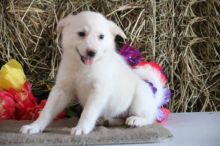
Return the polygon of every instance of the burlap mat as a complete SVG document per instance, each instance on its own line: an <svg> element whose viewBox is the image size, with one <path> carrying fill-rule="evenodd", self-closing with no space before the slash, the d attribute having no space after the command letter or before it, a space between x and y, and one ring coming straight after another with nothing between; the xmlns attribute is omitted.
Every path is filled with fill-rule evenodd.
<svg viewBox="0 0 220 146"><path fill-rule="evenodd" d="M19 146L24 145L47 145L51 146L64 145L78 146L91 145L99 145L103 144L107 145L114 144L133 144L148 143L152 143L163 142L163 141L171 138L172 134L168 130L161 126L156 124L151 125L140 128L129 128L124 126L116 127L108 127L100 126L96 127L94 131L87 135L81 136L77 136L70 135L70 131L73 126L77 123L77 119L64 119L66 120L61 120L53 122L43 133L31 135L24 134L18 133L21 126L27 123L30 123L30 121L16 121L14 120L0 121L0 145L14 145Z"/></svg>

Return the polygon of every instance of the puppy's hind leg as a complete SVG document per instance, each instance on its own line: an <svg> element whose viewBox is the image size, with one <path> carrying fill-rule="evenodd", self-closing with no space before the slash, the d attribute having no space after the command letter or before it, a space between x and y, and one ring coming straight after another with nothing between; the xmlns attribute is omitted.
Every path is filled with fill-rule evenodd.
<svg viewBox="0 0 220 146"><path fill-rule="evenodd" d="M72 93L70 88L70 84L69 86L65 86L55 85L50 94L46 104L39 116L37 120L32 123L28 125L25 125L21 127L20 132L23 133L32 134L42 132L47 126L59 113L63 111L66 106L68 105L71 100L72 95L70 94ZM67 89L63 88L65 87L69 87Z"/></svg>
<svg viewBox="0 0 220 146"><path fill-rule="evenodd" d="M156 117L157 110L157 106L154 97L154 95L150 87L146 86L146 84L140 84L138 88L137 89L134 99L131 106L129 110L129 115L131 116L127 118L125 124L131 127L139 127L147 125L153 123Z"/></svg>

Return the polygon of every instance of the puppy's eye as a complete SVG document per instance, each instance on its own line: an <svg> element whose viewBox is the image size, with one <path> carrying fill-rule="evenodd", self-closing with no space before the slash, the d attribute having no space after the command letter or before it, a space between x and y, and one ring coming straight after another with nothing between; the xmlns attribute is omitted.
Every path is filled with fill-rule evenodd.
<svg viewBox="0 0 220 146"><path fill-rule="evenodd" d="M86 33L83 31L79 32L78 31L78 36L83 38L84 37L86 36Z"/></svg>
<svg viewBox="0 0 220 146"><path fill-rule="evenodd" d="M104 39L104 35L102 33L100 36L99 34L99 39L102 39L100 40Z"/></svg>

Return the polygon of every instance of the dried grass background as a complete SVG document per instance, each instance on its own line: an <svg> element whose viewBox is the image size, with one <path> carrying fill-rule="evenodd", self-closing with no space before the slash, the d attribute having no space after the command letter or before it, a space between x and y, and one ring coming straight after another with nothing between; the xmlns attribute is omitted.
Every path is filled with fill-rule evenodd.
<svg viewBox="0 0 220 146"><path fill-rule="evenodd" d="M53 82L61 56L61 49L56 29L56 25L59 20L70 13L74 14L83 10L89 10L98 11L102 13L122 27L128 37L128 41L141 50L143 54L148 61L157 61L164 67L169 79L169 86L173 92L172 100L169 105L170 109L174 112L199 111L220 111L220 0L0 0L0 65L2 65L11 58L15 58L21 62L29 79L35 88L40 84Z"/></svg>

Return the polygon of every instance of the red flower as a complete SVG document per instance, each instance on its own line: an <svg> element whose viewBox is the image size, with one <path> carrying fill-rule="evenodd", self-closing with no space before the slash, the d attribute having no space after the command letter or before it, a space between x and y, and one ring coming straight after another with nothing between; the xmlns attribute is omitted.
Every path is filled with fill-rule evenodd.
<svg viewBox="0 0 220 146"><path fill-rule="evenodd" d="M15 103L13 99L13 95L10 93L6 91L0 91L0 120L10 119L14 119Z"/></svg>
<svg viewBox="0 0 220 146"><path fill-rule="evenodd" d="M23 86L22 91L18 91L14 89L9 89L9 91L12 95L13 94L15 102L16 102L16 107L17 109L15 114L16 116L15 118L19 120L31 120L35 118L33 117L36 117L34 112L35 108L37 105L37 99L33 96L31 91L31 87L30 83L26 82L25 83Z"/></svg>
<svg viewBox="0 0 220 146"><path fill-rule="evenodd" d="M35 106L35 107L32 112L33 114L34 112L34 116L33 119L39 118L38 117L40 113L44 107L46 103L47 100L42 100L40 104Z"/></svg>
<svg viewBox="0 0 220 146"><path fill-rule="evenodd" d="M33 95L31 89L31 84L27 82L25 82L21 91L19 91L15 89L12 88L6 91L0 91L0 120L3 119L7 119L26 120L33 120L37 119L40 113L44 107L46 103L46 100L42 100L40 104L37 104L37 100ZM56 117L56 119L61 119L65 118L65 113L63 112Z"/></svg>
<svg viewBox="0 0 220 146"><path fill-rule="evenodd" d="M55 119L55 120L64 119L66 117L66 113L64 112L62 112L58 115L57 116Z"/></svg>
<svg viewBox="0 0 220 146"><path fill-rule="evenodd" d="M2 119L6 119L27 120L32 120L36 119L46 103L46 100L42 100L40 104L37 104L37 100L33 95L31 89L31 85L30 83L26 81L26 77L24 73L23 69L20 63L15 60L11 59L8 63L1 67L0 72L0 120ZM58 117L64 117L64 114L62 114Z"/></svg>

